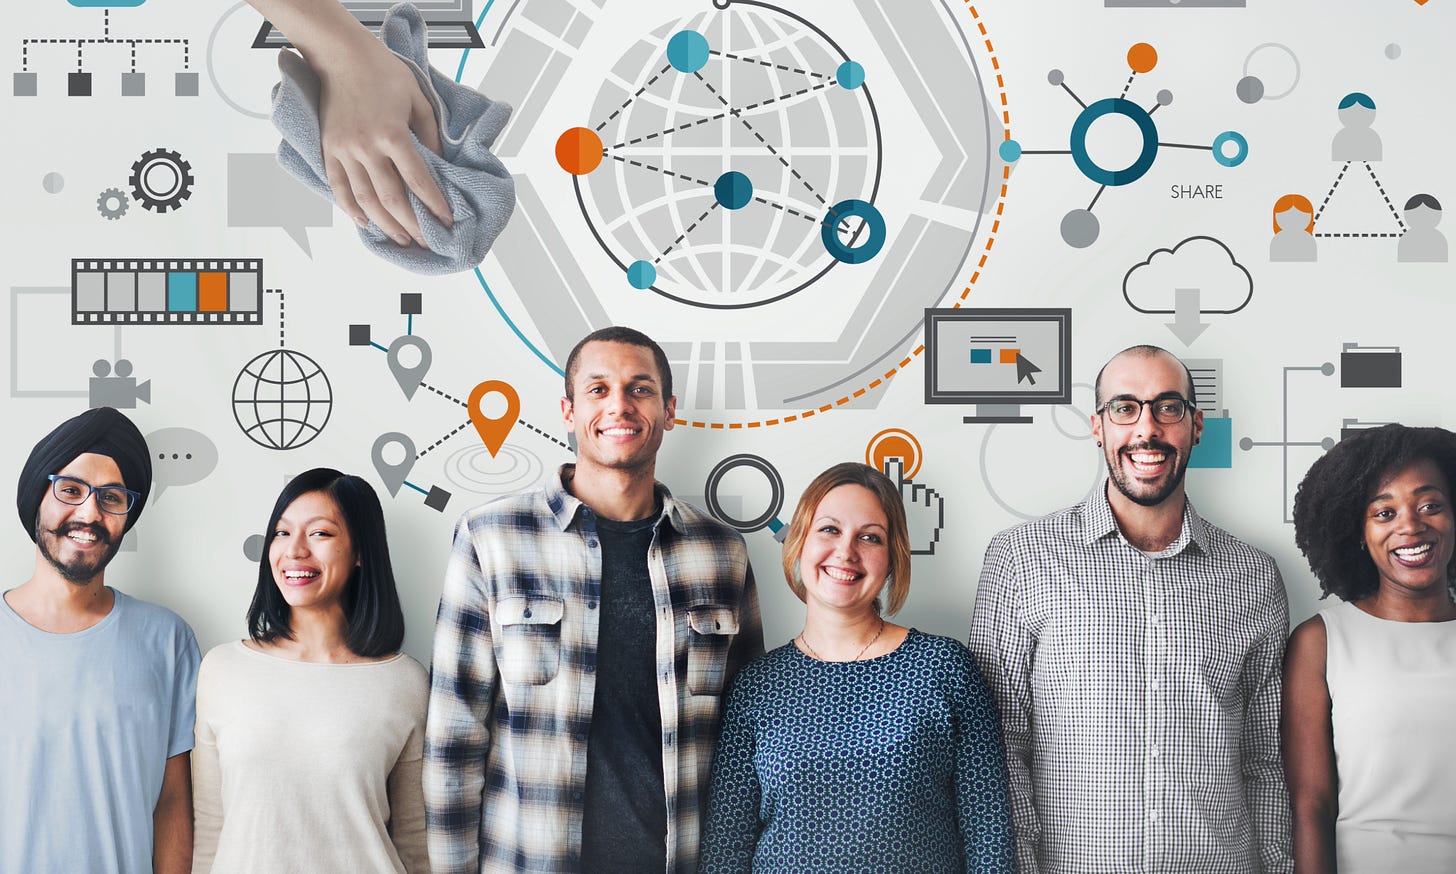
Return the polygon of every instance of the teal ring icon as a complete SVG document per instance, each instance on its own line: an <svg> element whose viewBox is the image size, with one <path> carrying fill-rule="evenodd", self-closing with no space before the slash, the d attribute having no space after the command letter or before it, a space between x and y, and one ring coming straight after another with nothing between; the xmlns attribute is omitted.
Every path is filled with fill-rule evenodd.
<svg viewBox="0 0 1456 874"><path fill-rule="evenodd" d="M851 264L864 263L875 257L886 243L886 223L880 211L871 203L857 199L849 199L834 205L821 223L821 239L828 253L838 261ZM867 236L862 244L851 247L840 240L838 232L838 222L851 217L859 217L864 223L863 230Z"/></svg>
<svg viewBox="0 0 1456 874"><path fill-rule="evenodd" d="M1141 178L1153 165L1158 150L1158 134L1150 114L1137 104L1122 98L1106 98L1090 104L1077 118L1071 132L1070 149L1077 167L1087 178L1101 185L1118 186L1129 184ZM1122 170L1110 170L1097 165L1091 158L1087 150L1086 137L1093 123L1098 119L1110 113L1125 116L1136 124L1143 138L1142 150L1132 164Z"/></svg>
<svg viewBox="0 0 1456 874"><path fill-rule="evenodd" d="M1212 153L1215 160L1221 165L1227 167L1237 167L1246 159L1249 149L1246 138L1234 131L1226 131L1217 136L1212 145ZM1226 156L1223 152L1223 146L1229 143L1233 143L1239 148L1234 156Z"/></svg>

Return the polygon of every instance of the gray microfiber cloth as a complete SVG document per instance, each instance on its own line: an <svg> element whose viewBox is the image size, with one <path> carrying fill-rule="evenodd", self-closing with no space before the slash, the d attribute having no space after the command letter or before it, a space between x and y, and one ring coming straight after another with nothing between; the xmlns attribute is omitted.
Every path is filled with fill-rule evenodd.
<svg viewBox="0 0 1456 874"><path fill-rule="evenodd" d="M408 197L429 248L401 247L372 222L357 232L366 247L381 258L413 272L432 275L467 271L479 265L510 217L515 205L514 179L489 149L509 118L511 108L451 80L428 65L426 49L426 24L413 4L401 3L389 9L381 29L381 41L411 68L426 98L434 105L443 151L439 156L411 136L453 211L453 226L447 230L411 192ZM272 121L283 136L276 155L281 166L307 186L332 201L322 154L319 120L320 80L302 56L286 50L279 52L280 81L273 89Z"/></svg>

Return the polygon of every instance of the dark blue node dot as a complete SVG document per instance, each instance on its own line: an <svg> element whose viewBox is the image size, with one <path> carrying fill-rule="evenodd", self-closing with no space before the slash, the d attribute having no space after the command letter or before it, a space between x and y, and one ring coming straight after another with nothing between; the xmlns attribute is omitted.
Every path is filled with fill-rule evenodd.
<svg viewBox="0 0 1456 874"><path fill-rule="evenodd" d="M836 71L836 78L839 85L844 88L851 90L859 88L865 82L865 72L863 67L860 63L853 61L845 61L839 65Z"/></svg>
<svg viewBox="0 0 1456 874"><path fill-rule="evenodd" d="M668 42L667 55L669 62L677 71L684 73L695 73L705 65L709 58L709 43L701 33L691 30L683 30L675 34Z"/></svg>
<svg viewBox="0 0 1456 874"><path fill-rule="evenodd" d="M730 171L721 175L714 184L714 194L719 204L727 209L736 210L746 206L753 198L753 187L751 182L745 174L737 171Z"/></svg>
<svg viewBox="0 0 1456 874"><path fill-rule="evenodd" d="M1019 142L1013 139L1007 139L1001 143L998 149L998 154L1002 160L1008 163L1013 163L1020 159L1022 152L1022 148Z"/></svg>
<svg viewBox="0 0 1456 874"><path fill-rule="evenodd" d="M644 290L651 288L655 282L657 274L656 268L650 261L639 260L632 263L627 270L627 280L635 289Z"/></svg>

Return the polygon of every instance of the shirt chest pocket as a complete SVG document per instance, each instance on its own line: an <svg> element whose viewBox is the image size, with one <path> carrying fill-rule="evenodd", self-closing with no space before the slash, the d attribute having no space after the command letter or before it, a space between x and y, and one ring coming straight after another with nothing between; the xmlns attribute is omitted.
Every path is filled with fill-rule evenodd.
<svg viewBox="0 0 1456 874"><path fill-rule="evenodd" d="M692 606L689 611L690 636L687 669L688 690L695 695L721 695L724 686L728 651L734 636L738 633L739 625L736 609L725 605L707 604Z"/></svg>
<svg viewBox="0 0 1456 874"><path fill-rule="evenodd" d="M496 604L495 617L500 630L494 642L494 648L501 681L511 684L542 685L554 679L559 671L564 603L562 599L546 596L531 595L502 597Z"/></svg>

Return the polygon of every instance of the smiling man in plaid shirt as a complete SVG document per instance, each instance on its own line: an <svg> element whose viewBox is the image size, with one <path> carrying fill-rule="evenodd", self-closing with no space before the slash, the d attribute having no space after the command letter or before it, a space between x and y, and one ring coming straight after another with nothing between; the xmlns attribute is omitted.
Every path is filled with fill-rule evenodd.
<svg viewBox="0 0 1456 874"><path fill-rule="evenodd" d="M436 874L491 872L692 872L695 868L707 782L726 683L741 665L764 651L756 594L744 542L737 532L673 497L654 477L656 454L676 411L669 366L661 347L639 332L616 326L593 332L568 357L562 417L577 439L577 463L564 465L546 486L465 512L458 526L436 623L424 775L431 862Z"/></svg>

